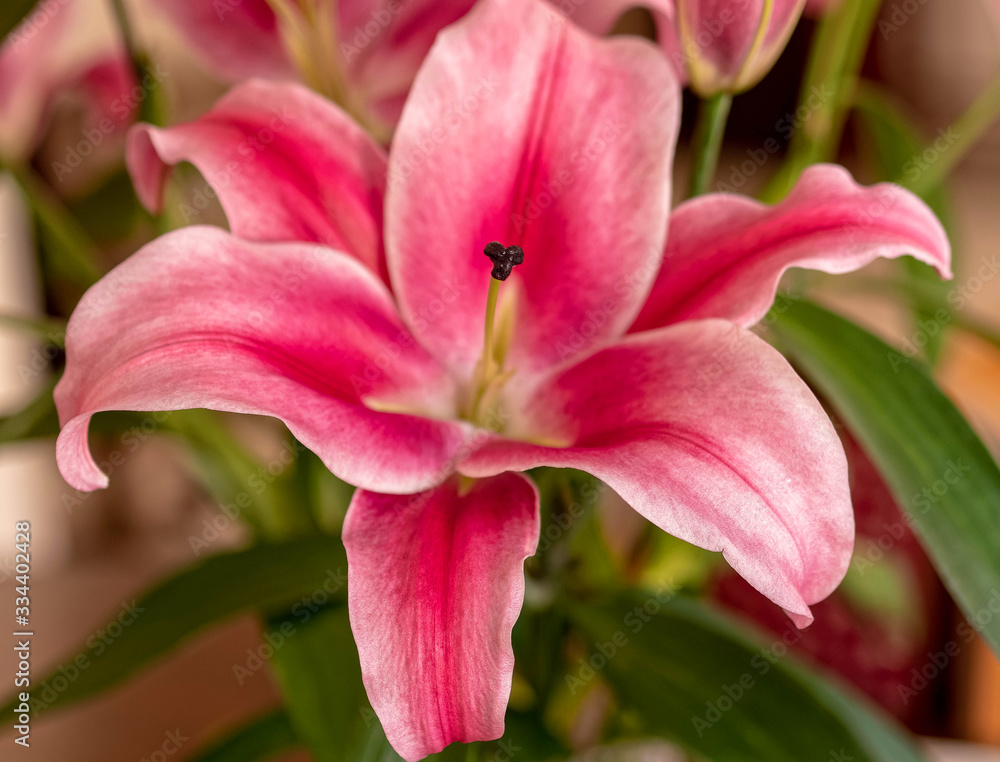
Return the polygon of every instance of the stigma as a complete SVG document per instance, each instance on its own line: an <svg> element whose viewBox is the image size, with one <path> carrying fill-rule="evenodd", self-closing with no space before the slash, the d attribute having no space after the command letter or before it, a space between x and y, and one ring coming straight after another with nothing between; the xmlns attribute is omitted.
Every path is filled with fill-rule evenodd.
<svg viewBox="0 0 1000 762"><path fill-rule="evenodd" d="M510 275L514 266L522 264L524 260L524 252L520 246L514 245L505 247L496 240L487 244L484 249L484 253L493 263L491 277L498 281L505 281Z"/></svg>

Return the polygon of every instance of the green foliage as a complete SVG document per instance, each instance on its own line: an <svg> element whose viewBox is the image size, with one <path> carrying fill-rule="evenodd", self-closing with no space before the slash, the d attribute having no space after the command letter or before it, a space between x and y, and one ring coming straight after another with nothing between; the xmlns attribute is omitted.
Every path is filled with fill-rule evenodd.
<svg viewBox="0 0 1000 762"><path fill-rule="evenodd" d="M283 752L302 745L286 712L279 710L254 720L238 729L228 736L218 741L210 748L194 758L191 762L261 762L270 759Z"/></svg>
<svg viewBox="0 0 1000 762"><path fill-rule="evenodd" d="M807 760L853 759L857 762L916 762L924 758L902 732L863 699L825 682L788 656L785 641L748 637L731 622L695 603L677 597L621 593L589 604L569 603L570 616L586 638L589 654L568 676L572 689L584 690L592 679L605 679L614 689L624 709L639 716L635 736L655 735L671 739L701 758L722 762L801 762ZM796 632L790 621L785 639L790 641Z"/></svg>
<svg viewBox="0 0 1000 762"><path fill-rule="evenodd" d="M312 598L321 590L340 600L346 595L346 560L342 544L336 539L322 537L277 544L263 544L241 551L213 556L190 567L125 606L110 617L108 625L90 637L54 671L36 681L31 700L34 715L62 707L105 691L149 664L166 655L210 625L227 621L239 614L255 610L276 613L291 610L305 598ZM1 710L10 714L18 702L11 700Z"/></svg>
<svg viewBox="0 0 1000 762"><path fill-rule="evenodd" d="M867 84L857 90L854 106L863 132L870 140L870 161L875 165L880 180L897 182L908 187L918 187L921 179L929 170L930 164L924 157L925 142L903 113L893 106L887 94ZM934 364L939 356L946 329L953 321L953 312L946 298L951 285L941 279L933 267L906 256L898 261L904 293L909 295L914 318L914 332L920 333L920 324L934 323L940 328L931 335L927 331L924 350L929 361ZM952 218L945 189L939 184L918 193L945 226L951 241L955 240Z"/></svg>
<svg viewBox="0 0 1000 762"><path fill-rule="evenodd" d="M997 508L1000 503L1000 471L989 452L952 402L939 390L921 363L904 358L885 343L841 317L805 302L787 304L783 313L774 315L773 327L779 347L839 414L883 475L946 584L972 624L995 649L1000 652L1000 535Z"/></svg>

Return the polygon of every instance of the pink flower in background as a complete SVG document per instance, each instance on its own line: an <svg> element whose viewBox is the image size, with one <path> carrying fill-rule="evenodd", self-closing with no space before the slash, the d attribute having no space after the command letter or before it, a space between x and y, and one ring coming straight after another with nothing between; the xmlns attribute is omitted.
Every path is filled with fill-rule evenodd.
<svg viewBox="0 0 1000 762"><path fill-rule="evenodd" d="M122 136L133 121L136 105L128 96L136 81L124 50L112 45L80 46L72 33L82 23L85 10L77 0L41 3L5 40L0 50L0 156L9 161L23 161L34 151L45 134L50 113L58 97L72 99L83 111L82 130L101 129L102 121L108 128L103 137Z"/></svg>
<svg viewBox="0 0 1000 762"><path fill-rule="evenodd" d="M247 78L298 79L337 102L385 140L397 122L408 88L440 29L462 18L475 4L474 0L341 0L338 4L328 0L220 0L211 4L196 0L165 0L157 5L191 42L196 53L215 74L232 82ZM802 11L804 0L643 0L549 0L557 12L593 34L607 34L630 7L645 7L656 22L658 43L681 77L702 95L747 90L764 76L781 53Z"/></svg>
<svg viewBox="0 0 1000 762"><path fill-rule="evenodd" d="M538 491L522 471L544 465L587 470L610 485L641 514L671 534L724 554L735 570L803 625L812 620L808 607L836 588L851 558L853 523L844 451L820 404L779 353L746 329L766 314L783 271L793 265L843 273L883 256L914 255L949 276L949 246L940 224L918 199L896 186L859 187L837 166L811 167L787 200L772 208L731 194L703 196L670 212L671 170L681 102L674 72L653 45L636 39L595 40L535 0L484 0L466 19L443 32L414 84L388 154L339 108L300 85L251 81L236 88L198 121L168 129L140 126L130 136L129 163L141 199L155 208L171 164L190 160L217 191L233 232L193 226L163 236L120 265L84 296L68 327L66 372L55 393L63 428L56 451L66 481L84 491L107 485L86 444L89 419L99 410L166 410L196 407L276 416L338 476L358 487L345 520L350 614L368 695L393 747L412 761L450 744L501 737L513 666L510 634L523 600L523 561L537 547Z"/></svg>
<svg viewBox="0 0 1000 762"><path fill-rule="evenodd" d="M232 82L250 77L301 80L381 128L394 125L412 80L439 31L467 13L476 0L233 0L163 0L155 4L191 42L196 53L215 75Z"/></svg>

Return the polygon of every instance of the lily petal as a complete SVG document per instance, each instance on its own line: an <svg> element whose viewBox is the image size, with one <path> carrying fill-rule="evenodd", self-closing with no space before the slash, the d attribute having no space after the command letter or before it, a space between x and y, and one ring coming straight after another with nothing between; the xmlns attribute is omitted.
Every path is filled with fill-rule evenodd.
<svg viewBox="0 0 1000 762"><path fill-rule="evenodd" d="M65 479L79 490L95 490L108 484L86 446L89 417L103 410L159 411L200 408L276 416L337 475L351 483L385 492L413 492L443 481L465 436L465 425L405 414L379 412L366 406L449 416L453 387L436 362L417 344L398 318L390 294L372 274L349 256L312 244L250 244L213 227L187 227L161 237L125 261L86 293L73 314L67 333L67 371L54 392L63 429L57 441L57 461Z"/></svg>
<svg viewBox="0 0 1000 762"><path fill-rule="evenodd" d="M649 11L655 23L657 41L663 52L674 65L680 82L686 82L686 71L685 60L680 51L675 25L675 5L673 0L602 0L598 2L590 2L586 0L548 0L557 11L591 33L601 36L611 32L616 24L627 11L634 8L643 8Z"/></svg>
<svg viewBox="0 0 1000 762"><path fill-rule="evenodd" d="M598 352L542 382L525 407L512 416L508 433L520 439L563 443L564 447L531 445L495 437L458 467L461 473L476 477L545 465L582 469L602 479L643 516L670 534L713 551L722 551L729 563L758 590L785 609L800 627L812 622L808 606L826 597L842 579L850 561L854 532L846 457L833 425L810 390L779 353L750 332L721 320L687 322L626 338L622 343Z"/></svg>
<svg viewBox="0 0 1000 762"><path fill-rule="evenodd" d="M671 23L675 13L673 0L602 0L598 2L590 2L586 0L549 0L559 13L595 35L602 35L611 32L616 24L627 11L634 8L644 8L649 10L657 22L657 31L660 31L659 22L661 18Z"/></svg>
<svg viewBox="0 0 1000 762"><path fill-rule="evenodd" d="M461 377L469 374L482 348L482 330L490 267L482 248L492 240L523 247L526 257L502 290L499 314L504 314L506 298L514 316L509 361L524 374L621 334L636 316L663 253L655 248L665 239L670 193L670 173L679 113L679 88L670 66L650 43L633 38L596 39L579 30L545 4L520 0L484 0L464 19L441 33L414 84L390 151L386 243L390 277L403 314L411 325L427 320L427 310L447 292L455 297L434 320L426 345Z"/></svg>
<svg viewBox="0 0 1000 762"><path fill-rule="evenodd" d="M463 17L475 5L475 0L407 0L403 2L387 2L383 0L352 0L339 2L339 21L340 51L347 74L356 92L364 96L368 105L386 124L394 124L398 121L405 97L421 64L429 51L439 31Z"/></svg>
<svg viewBox="0 0 1000 762"><path fill-rule="evenodd" d="M233 88L209 112L194 122L164 129L145 124L136 126L129 135L127 161L138 195L147 208L157 212L162 206L164 185L170 166L184 160L195 164L219 198L235 235L254 241L316 241L352 254L378 274L385 275L381 238L386 159L383 149L338 107L301 85L253 80Z"/></svg>
<svg viewBox="0 0 1000 762"><path fill-rule="evenodd" d="M156 5L191 44L193 51L211 71L226 80L240 80L248 77L295 78L295 70L283 45L277 19L267 0L240 0L228 2L206 2L202 0L160 0Z"/></svg>
<svg viewBox="0 0 1000 762"><path fill-rule="evenodd" d="M772 207L738 195L712 194L693 199L674 210L671 221L671 235L661 270L647 302L631 331L641 331L688 319L720 317L748 327L764 317L773 302L781 276L791 266L838 274L860 269L880 257L895 258L906 254L935 267L943 277L950 278L951 248L942 225L928 207L908 190L886 183L866 188L856 184L845 169L832 165L816 165L807 169L787 199Z"/></svg>
<svg viewBox="0 0 1000 762"><path fill-rule="evenodd" d="M424 494L396 497L357 490L342 528L349 566L349 610L367 694L393 748L408 761L419 760L453 742L492 740L502 737L514 663L510 632L519 614L524 594L523 561L535 552L539 533L538 492L530 480L518 474L502 474L464 487L457 477Z"/></svg>

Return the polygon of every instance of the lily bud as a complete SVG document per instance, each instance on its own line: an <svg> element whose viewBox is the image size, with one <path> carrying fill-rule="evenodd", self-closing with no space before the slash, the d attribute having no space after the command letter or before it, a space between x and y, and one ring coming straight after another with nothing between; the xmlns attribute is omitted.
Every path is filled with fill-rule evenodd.
<svg viewBox="0 0 1000 762"><path fill-rule="evenodd" d="M692 88L704 98L724 91L733 94L752 88L768 72L784 48L802 12L806 0L678 0L677 7L678 14L677 23L682 55L686 60Z"/></svg>

